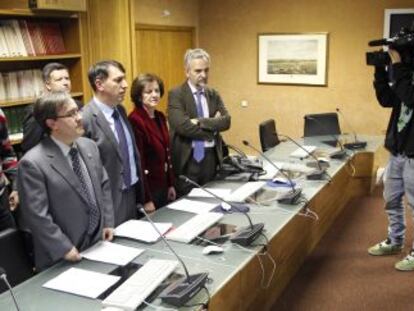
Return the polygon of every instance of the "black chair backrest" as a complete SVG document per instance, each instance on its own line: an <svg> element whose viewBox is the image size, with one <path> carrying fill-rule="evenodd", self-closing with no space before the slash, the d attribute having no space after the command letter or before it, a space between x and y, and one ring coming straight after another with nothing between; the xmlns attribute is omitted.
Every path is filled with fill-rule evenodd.
<svg viewBox="0 0 414 311"><path fill-rule="evenodd" d="M333 112L335 113L331 113L311 114L305 115L304 130L304 137L318 136L323 135L340 135L341 133L337 113Z"/></svg>
<svg viewBox="0 0 414 311"><path fill-rule="evenodd" d="M279 144L281 142L280 141L277 134L275 120L271 119L269 119L259 124L259 132L261 147L263 152L264 152Z"/></svg>
<svg viewBox="0 0 414 311"><path fill-rule="evenodd" d="M0 232L0 266L4 268L7 274L8 280L12 286L14 286L33 276L33 265L30 259L25 243L24 234L22 231L15 229L7 229ZM0 293L7 289L4 283L0 281Z"/></svg>

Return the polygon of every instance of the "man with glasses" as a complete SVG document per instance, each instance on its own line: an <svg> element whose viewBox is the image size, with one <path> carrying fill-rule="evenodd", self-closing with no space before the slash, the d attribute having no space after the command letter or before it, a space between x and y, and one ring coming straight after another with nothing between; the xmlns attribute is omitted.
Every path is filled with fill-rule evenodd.
<svg viewBox="0 0 414 311"><path fill-rule="evenodd" d="M108 176L101 162L98 148L92 140L81 137L84 133L81 116L74 100L65 92L47 93L38 99L34 106L34 117L42 126L47 135L41 142L30 150L20 161L18 172L18 189L20 197L22 218L23 222L31 231L33 236L35 264L37 269L42 270L63 258L69 261L80 261L80 252L101 239L111 240L113 236L113 211Z"/></svg>

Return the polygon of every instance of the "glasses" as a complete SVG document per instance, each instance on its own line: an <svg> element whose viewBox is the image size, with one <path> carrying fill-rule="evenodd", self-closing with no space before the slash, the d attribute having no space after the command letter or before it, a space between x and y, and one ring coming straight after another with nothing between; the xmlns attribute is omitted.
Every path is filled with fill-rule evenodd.
<svg viewBox="0 0 414 311"><path fill-rule="evenodd" d="M79 114L80 116L80 110L78 109L74 109L70 111L65 114L60 116L56 116L56 119L63 118L74 118L78 116Z"/></svg>

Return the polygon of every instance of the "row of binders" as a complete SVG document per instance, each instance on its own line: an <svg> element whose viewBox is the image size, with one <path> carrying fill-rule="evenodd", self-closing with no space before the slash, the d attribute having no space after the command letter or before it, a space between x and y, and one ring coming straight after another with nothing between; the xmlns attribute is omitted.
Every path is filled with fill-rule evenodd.
<svg viewBox="0 0 414 311"><path fill-rule="evenodd" d="M58 22L44 21L39 21L20 19L7 19L5 20L0 20L0 57L18 57L33 56L57 54L62 54L66 52L60 24Z"/></svg>
<svg viewBox="0 0 414 311"><path fill-rule="evenodd" d="M39 96L43 89L43 84L41 70L37 69L33 69L29 70L22 70L7 72L0 73L0 101L15 100L23 99L28 98L33 98Z"/></svg>

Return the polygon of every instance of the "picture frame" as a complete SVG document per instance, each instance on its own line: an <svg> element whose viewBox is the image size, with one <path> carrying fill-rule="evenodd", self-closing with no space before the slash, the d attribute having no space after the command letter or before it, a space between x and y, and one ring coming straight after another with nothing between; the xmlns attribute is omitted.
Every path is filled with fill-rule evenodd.
<svg viewBox="0 0 414 311"><path fill-rule="evenodd" d="M328 42L328 33L267 33L258 35L258 84L293 84L304 85L325 86L327 83L327 64Z"/></svg>
<svg viewBox="0 0 414 311"><path fill-rule="evenodd" d="M384 28L383 32L384 38L390 38L396 35L400 31L402 27L410 28L414 22L414 8L406 8L404 9L385 9L384 14Z"/></svg>

